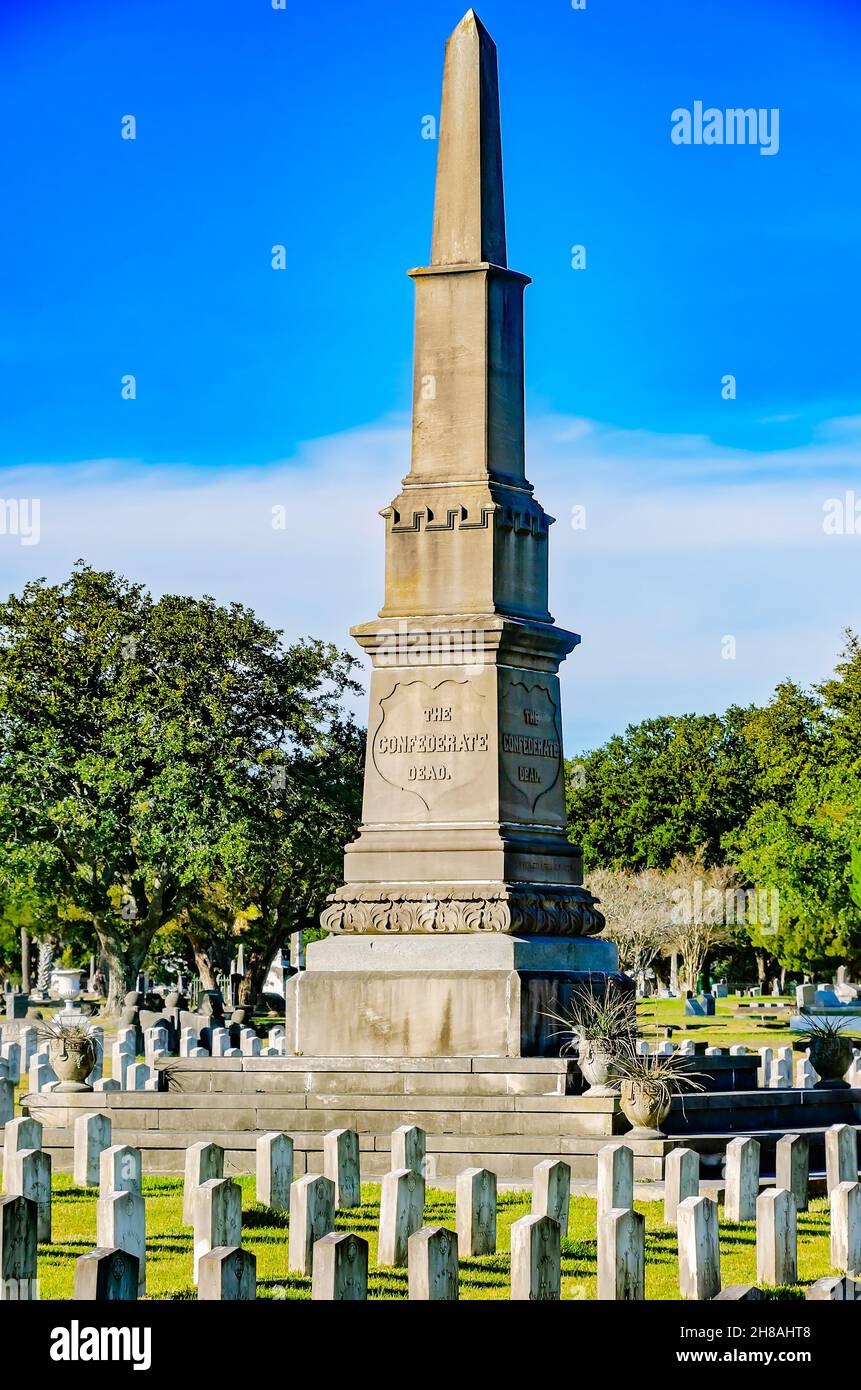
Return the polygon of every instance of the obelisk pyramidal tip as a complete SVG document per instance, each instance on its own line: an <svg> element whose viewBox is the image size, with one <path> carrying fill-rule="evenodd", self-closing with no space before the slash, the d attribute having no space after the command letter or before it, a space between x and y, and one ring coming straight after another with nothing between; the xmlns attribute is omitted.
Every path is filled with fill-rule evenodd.
<svg viewBox="0 0 861 1390"><path fill-rule="evenodd" d="M487 262L507 266L497 58L496 46L472 8L449 37L446 47L440 127L431 265L473 264Z"/></svg>

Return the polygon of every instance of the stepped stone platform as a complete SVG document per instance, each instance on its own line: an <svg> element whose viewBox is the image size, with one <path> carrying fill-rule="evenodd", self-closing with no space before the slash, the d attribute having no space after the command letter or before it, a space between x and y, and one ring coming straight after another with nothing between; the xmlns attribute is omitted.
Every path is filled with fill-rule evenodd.
<svg viewBox="0 0 861 1390"><path fill-rule="evenodd" d="M158 1063L168 1089L158 1092L33 1093L22 1098L23 1109L44 1124L44 1143L59 1170L71 1170L73 1124L78 1115L96 1110L111 1116L114 1142L140 1146L146 1172L181 1175L186 1145L201 1140L218 1142L225 1150L227 1172L253 1173L257 1137L270 1130L287 1131L294 1138L297 1175L321 1170L324 1133L337 1127L353 1128L359 1133L364 1177L377 1179L389 1170L391 1131L405 1123L419 1124L428 1134L428 1179L447 1186L466 1166L488 1166L503 1183L525 1184L540 1160L562 1156L571 1166L574 1183L595 1179L597 1151L612 1138L624 1138L629 1128L615 1097L581 1095L582 1079L575 1061L563 1058L426 1058L166 1058ZM836 1122L861 1123L861 1091L707 1091L675 1099L664 1139L630 1139L637 1182L661 1182L667 1153L683 1144L702 1154L703 1176L720 1181L725 1144L739 1133L753 1134L763 1146L763 1172L773 1171L775 1143L786 1131L806 1133L811 1141L813 1170L824 1166L824 1129Z"/></svg>

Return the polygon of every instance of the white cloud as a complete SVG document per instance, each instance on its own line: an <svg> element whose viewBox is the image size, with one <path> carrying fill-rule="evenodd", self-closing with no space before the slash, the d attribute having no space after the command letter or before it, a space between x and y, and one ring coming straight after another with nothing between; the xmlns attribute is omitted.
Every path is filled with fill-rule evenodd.
<svg viewBox="0 0 861 1390"><path fill-rule="evenodd" d="M826 536L822 527L824 500L843 496L857 478L861 419L830 420L805 447L763 453L718 447L705 438L626 431L583 420L544 416L531 427L528 472L541 502L559 519L551 534L551 607L559 623L583 634L583 645L563 667L568 748L588 746L627 723L656 713L713 709L763 698L787 674L806 682L828 674L846 625L861 626L861 535ZM23 547L15 536L0 535L0 586L13 591L35 575L61 579L78 557L144 581L154 590L210 594L250 605L292 637L311 634L349 645L346 629L375 615L383 599L383 531L377 511L395 496L409 460L409 422L392 419L303 445L289 461L227 473L108 460L0 471L0 497L40 497L40 545ZM737 640L736 660L721 659L721 639L730 634ZM586 506L586 530L571 529L571 508ZM283 531L271 525L275 507L285 507Z"/></svg>

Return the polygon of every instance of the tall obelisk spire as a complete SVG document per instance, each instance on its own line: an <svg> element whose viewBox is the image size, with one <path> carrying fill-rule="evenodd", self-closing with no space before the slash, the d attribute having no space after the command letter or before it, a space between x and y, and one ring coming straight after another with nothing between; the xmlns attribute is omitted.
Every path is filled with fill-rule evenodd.
<svg viewBox="0 0 861 1390"><path fill-rule="evenodd" d="M441 114L431 265L488 263L507 266L497 59L496 46L472 8L447 40Z"/></svg>
<svg viewBox="0 0 861 1390"><path fill-rule="evenodd" d="M581 853L567 836L558 667L580 638L555 626L548 608L548 517L525 477L523 299L528 277L507 267L496 47L471 9L451 35L446 50L431 264L411 270L416 298L412 457L401 491L383 512L386 523L385 598L378 618L351 631L372 662L362 824L357 840L345 847L344 882L330 898L320 922L333 936L308 948L308 969L287 986L291 1052L331 1056L523 1056L559 1051L552 1017L568 1011L574 990L602 985L617 961L610 942L581 940L598 932L603 921L582 881Z"/></svg>

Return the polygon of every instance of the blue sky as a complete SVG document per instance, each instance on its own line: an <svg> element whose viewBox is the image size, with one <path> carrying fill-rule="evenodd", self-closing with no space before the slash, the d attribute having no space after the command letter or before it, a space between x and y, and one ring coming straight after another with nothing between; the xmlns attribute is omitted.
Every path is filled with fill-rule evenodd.
<svg viewBox="0 0 861 1390"><path fill-rule="evenodd" d="M79 553L151 583L251 602L294 636L309 630L344 641L348 624L370 618L381 600L382 528L376 509L390 500L407 465L413 291L404 270L428 260L436 144L422 138L422 117L438 113L444 41L466 3L288 3L280 12L267 0L148 0L147 5L5 1L0 12L0 177L7 196L0 243L0 496L40 496L42 523L38 547L0 534L2 588L41 572L57 578ZM859 365L861 194L857 157L860 10L855 2L592 0L579 12L566 0L488 0L476 8L499 45L510 264L535 278L526 298L530 477L554 515L554 613L585 638L566 669L568 747L582 747L647 714L762 699L785 674L811 680L830 669L844 625L859 625L861 535L823 536L822 504L857 487L861 416ZM700 100L707 106L779 108L780 152L767 158L751 147L676 147L670 140L671 112ZM274 504L288 506L288 531L271 534ZM571 531L571 506L587 505L587 530ZM571 270L571 245L587 246L587 270ZM120 377L135 374L137 399L121 400ZM273 244L287 246L285 271L270 268ZM721 377L736 376L737 399L721 399ZM136 117L137 139L120 139L121 118ZM736 659L720 656L725 635L737 637Z"/></svg>

